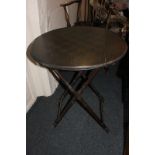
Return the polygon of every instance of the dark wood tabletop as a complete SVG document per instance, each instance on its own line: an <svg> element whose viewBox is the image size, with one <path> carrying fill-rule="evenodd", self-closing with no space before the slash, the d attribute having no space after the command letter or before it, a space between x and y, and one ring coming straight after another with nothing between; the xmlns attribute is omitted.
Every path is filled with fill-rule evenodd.
<svg viewBox="0 0 155 155"><path fill-rule="evenodd" d="M27 54L30 59L42 66L55 69L70 70L86 70L98 68L115 62L121 59L125 54L127 50L127 46L126 42L114 33L109 31L102 28L93 27L79 26L80 27L63 28L51 31L41 35L33 41L30 45L27 50Z"/></svg>

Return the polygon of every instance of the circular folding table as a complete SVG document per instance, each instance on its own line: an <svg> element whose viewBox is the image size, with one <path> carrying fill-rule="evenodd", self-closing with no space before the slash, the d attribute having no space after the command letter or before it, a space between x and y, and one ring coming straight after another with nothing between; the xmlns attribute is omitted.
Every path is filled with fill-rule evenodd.
<svg viewBox="0 0 155 155"><path fill-rule="evenodd" d="M127 50L127 46L126 42L114 33L102 28L92 27L86 27L78 26L80 27L63 28L51 31L41 35L32 42L29 46L27 50L27 54L30 60L39 65L47 68L51 72L54 77L64 89L65 89L58 102L58 111L57 118L54 123L55 127L62 119L67 112L72 106L73 104L78 103L85 111L89 113L92 118L107 132L109 131L103 120L103 106L104 98L97 89L91 82L98 72L100 68L116 62L120 60L125 54ZM100 107L100 117L95 113L82 96L83 91L88 86L92 91L98 98ZM70 81L66 80L61 73L60 70L74 71L75 72L73 76ZM69 99L62 109L62 106L64 99L67 95L71 95Z"/></svg>

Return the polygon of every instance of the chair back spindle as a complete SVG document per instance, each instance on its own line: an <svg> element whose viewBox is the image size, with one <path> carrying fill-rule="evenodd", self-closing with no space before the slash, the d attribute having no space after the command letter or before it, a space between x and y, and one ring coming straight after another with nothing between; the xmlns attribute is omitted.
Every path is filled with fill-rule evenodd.
<svg viewBox="0 0 155 155"><path fill-rule="evenodd" d="M81 0L73 0L68 2L67 2L63 4L60 4L61 7L63 7L65 14L65 18L67 25L67 27L71 27L70 16L69 15L68 8L67 7L73 4L77 3L78 4L77 9L77 13L76 20L77 24L79 22L80 10Z"/></svg>

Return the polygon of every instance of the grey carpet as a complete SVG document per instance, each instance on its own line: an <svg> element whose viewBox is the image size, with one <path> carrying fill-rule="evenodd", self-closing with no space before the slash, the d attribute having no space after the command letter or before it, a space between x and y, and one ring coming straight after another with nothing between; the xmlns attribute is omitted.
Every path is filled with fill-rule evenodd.
<svg viewBox="0 0 155 155"><path fill-rule="evenodd" d="M121 101L121 80L116 77L116 73L117 65L115 65L110 67L110 70L106 73L102 69L96 77L93 82L101 93L102 93L105 99L104 108L104 116L105 122L111 131L108 135L85 111L77 104L74 105L65 116L58 126L55 128L53 127L53 123L56 117L57 107L57 103L59 96L63 91L59 86L53 95L49 97L38 97L34 105L27 114L27 155L122 155L123 147L123 105ZM94 110L96 112L98 112L98 106L96 97L93 95L89 89L85 89L83 96L85 99ZM70 73L63 73L68 77L70 76Z"/></svg>

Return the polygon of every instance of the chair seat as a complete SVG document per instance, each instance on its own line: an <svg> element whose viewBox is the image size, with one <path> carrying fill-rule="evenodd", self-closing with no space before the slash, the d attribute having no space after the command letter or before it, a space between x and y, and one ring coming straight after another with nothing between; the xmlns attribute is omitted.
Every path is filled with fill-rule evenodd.
<svg viewBox="0 0 155 155"><path fill-rule="evenodd" d="M73 25L76 26L92 26L92 24L93 23L89 22L79 21L81 22L77 22Z"/></svg>

